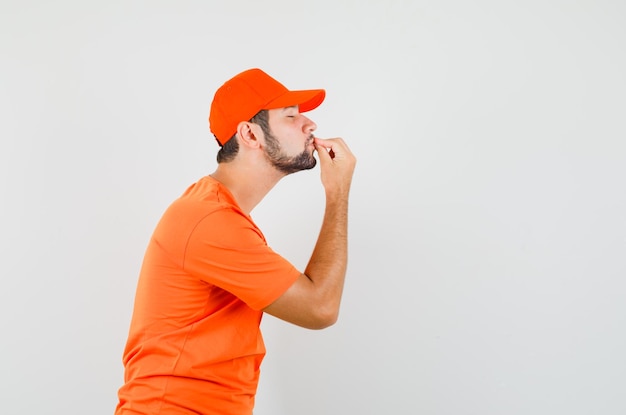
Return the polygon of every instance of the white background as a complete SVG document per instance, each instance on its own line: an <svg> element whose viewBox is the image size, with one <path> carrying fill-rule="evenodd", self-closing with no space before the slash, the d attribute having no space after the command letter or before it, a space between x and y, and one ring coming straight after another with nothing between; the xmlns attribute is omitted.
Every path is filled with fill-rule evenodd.
<svg viewBox="0 0 626 415"><path fill-rule="evenodd" d="M256 415L381 414L626 414L626 188L626 3L617 0L557 1L279 1L0 1L0 232L1 412L15 414L112 414L122 379L121 357L130 319L136 281L147 240L163 211L189 184L214 170L217 146L206 125L213 91L234 74L258 66L292 89L326 88L328 100L310 115L318 124L318 137L343 136L359 159L351 197L349 270L339 323L325 331L307 331L267 316L263 323L268 350L258 391ZM313 247L323 212L323 193L317 169L288 177L252 212L272 247L303 269Z"/></svg>

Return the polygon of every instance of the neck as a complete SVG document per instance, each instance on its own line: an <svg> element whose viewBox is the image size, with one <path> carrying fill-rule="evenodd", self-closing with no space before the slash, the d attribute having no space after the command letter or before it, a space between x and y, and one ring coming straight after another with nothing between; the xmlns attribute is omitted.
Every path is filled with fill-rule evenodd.
<svg viewBox="0 0 626 415"><path fill-rule="evenodd" d="M258 168L260 166L247 166L234 160L226 163L220 163L215 171L211 176L225 186L231 192L241 209L248 215L256 206L284 175L276 169Z"/></svg>

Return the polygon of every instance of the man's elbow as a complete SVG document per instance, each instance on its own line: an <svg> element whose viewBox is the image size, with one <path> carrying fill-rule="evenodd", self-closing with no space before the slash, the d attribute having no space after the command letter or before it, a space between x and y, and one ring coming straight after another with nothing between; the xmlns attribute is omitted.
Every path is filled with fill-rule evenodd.
<svg viewBox="0 0 626 415"><path fill-rule="evenodd" d="M327 328L333 325L337 322L339 314L338 308L328 307L326 308L320 308L316 310L315 316L311 324L308 328L315 330L319 330Z"/></svg>

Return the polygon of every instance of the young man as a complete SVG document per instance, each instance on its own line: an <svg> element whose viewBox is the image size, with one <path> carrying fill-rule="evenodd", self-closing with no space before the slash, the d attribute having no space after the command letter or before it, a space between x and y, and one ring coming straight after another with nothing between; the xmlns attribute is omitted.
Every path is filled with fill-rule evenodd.
<svg viewBox="0 0 626 415"><path fill-rule="evenodd" d="M168 209L157 226L147 248L137 288L134 311L124 357L125 383L120 389L116 414L201 414L240 415L252 413L261 362L266 351L259 327L263 311L304 328L323 329L337 320L347 263L347 232L348 196L356 160L341 138L321 139L314 137L315 123L302 114L321 105L325 95L324 90L291 91L259 69L251 69L235 76L218 89L212 102L209 119L210 128L221 147L216 171L189 187ZM250 217L250 212L283 176L316 166L315 151L318 155L326 200L325 215L316 246L303 273L268 247L263 235Z"/></svg>

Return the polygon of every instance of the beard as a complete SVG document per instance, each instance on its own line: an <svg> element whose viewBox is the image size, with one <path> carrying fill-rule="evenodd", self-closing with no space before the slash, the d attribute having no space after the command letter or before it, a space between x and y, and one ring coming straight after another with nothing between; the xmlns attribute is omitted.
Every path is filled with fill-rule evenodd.
<svg viewBox="0 0 626 415"><path fill-rule="evenodd" d="M309 141L307 141L305 149L300 153L294 156L289 156L283 153L281 146L276 137L271 134L265 134L266 146L264 150L267 158L274 167L285 174L289 174L304 170L308 170L314 168L317 162L317 161L313 155L313 152L308 149L308 144L313 140L313 136L311 136Z"/></svg>

